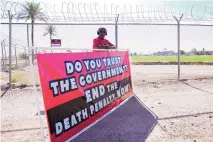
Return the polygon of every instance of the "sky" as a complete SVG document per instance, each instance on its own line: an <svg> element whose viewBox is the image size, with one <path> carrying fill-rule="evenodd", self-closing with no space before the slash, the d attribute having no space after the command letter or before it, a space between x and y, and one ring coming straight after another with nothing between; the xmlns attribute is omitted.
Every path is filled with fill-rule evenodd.
<svg viewBox="0 0 213 142"><path fill-rule="evenodd" d="M147 54L160 51L169 50L177 51L177 26L147 25L118 25L118 48L125 49L129 48L132 52L136 52L140 53ZM68 48L80 48L78 49L92 48L92 40L97 37L96 32L98 28L104 26L102 25L67 25L65 26L61 25L57 25L57 34L54 38L62 40L62 46ZM205 50L213 50L213 27L207 27L201 26L197 27L193 26L181 26L180 30L181 34L180 40L181 42L181 49L185 51L189 51L193 48L196 48L197 50L201 50L205 47ZM96 2L100 5L104 5L104 2L109 4L113 3L117 3L122 7L124 4L128 6L131 5L143 4L144 6L153 5L161 5L168 4L172 8L179 11L184 11L184 6L196 4L200 5L205 4L209 6L213 6L213 1L198 2L194 1L162 1L134 0L109 0L105 1L89 0L73 0L71 1L76 3L81 2L92 3ZM48 36L43 36L45 26L41 26L35 25L35 46L40 47L48 47L50 42ZM13 25L13 37L15 40L19 40L19 44L21 43L26 45L26 25ZM103 25L107 28L108 34L106 38L113 43L115 43L115 26L109 25ZM8 25L1 25L1 33L8 34ZM202 8L195 8L194 10L198 17L200 15L199 10L202 14ZM53 0L33 0L39 2L53 3ZM54 0L54 3L61 4L61 1L57 0ZM213 24L211 21L210 24Z"/></svg>

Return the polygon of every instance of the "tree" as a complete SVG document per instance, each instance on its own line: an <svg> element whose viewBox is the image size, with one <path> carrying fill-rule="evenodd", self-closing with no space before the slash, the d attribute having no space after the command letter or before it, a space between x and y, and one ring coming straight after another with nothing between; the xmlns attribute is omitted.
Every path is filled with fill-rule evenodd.
<svg viewBox="0 0 213 142"><path fill-rule="evenodd" d="M194 49L191 49L191 54L192 52L195 56L197 53L197 52L196 48L192 48Z"/></svg>
<svg viewBox="0 0 213 142"><path fill-rule="evenodd" d="M49 34L50 38L50 47L51 45L52 36L56 36L57 32L57 30L55 26L49 25L45 28L45 33L42 35L45 36Z"/></svg>
<svg viewBox="0 0 213 142"><path fill-rule="evenodd" d="M18 16L18 20L21 19L25 19L25 21L30 20L31 20L31 38L32 46L34 46L34 24L36 20L38 20L45 21L46 23L47 18L46 18L44 13L42 12L42 8L40 8L40 3L28 2L27 1L25 5L22 5L22 11Z"/></svg>
<svg viewBox="0 0 213 142"><path fill-rule="evenodd" d="M206 53L205 51L206 55L213 55L211 52L206 51Z"/></svg>
<svg viewBox="0 0 213 142"><path fill-rule="evenodd" d="M185 51L184 50L180 50L180 54L183 55L185 54Z"/></svg>
<svg viewBox="0 0 213 142"><path fill-rule="evenodd" d="M44 13L42 12L42 8L40 7L40 3L36 3L28 1L28 2L25 3L25 5L22 5L22 9L21 14L20 12L17 18L18 20L23 19L25 19L25 22L29 20L31 20L31 37L32 47L34 47L34 24L36 20L38 20L45 21L46 23L47 18L46 18ZM34 53L32 53L33 55L34 56ZM32 52L34 52L33 50ZM34 59L34 57L32 58Z"/></svg>

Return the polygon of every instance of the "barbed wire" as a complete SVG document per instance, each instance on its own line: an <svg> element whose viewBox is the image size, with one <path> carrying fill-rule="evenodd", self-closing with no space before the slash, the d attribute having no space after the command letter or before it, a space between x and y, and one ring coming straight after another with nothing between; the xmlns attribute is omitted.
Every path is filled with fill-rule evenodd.
<svg viewBox="0 0 213 142"><path fill-rule="evenodd" d="M189 22L213 22L213 4L199 4L187 5L184 12L170 7L168 4L161 5L149 5L145 7L144 5L135 5L137 6L126 5L120 6L122 5L113 4L109 5L105 4L101 5L96 3L80 3L66 2L62 2L60 5L58 4L40 3L44 13L48 18L48 22L114 22L119 13L119 22L156 22L154 23L163 22L173 22L175 21L173 16L179 17L184 14L182 21ZM16 16L21 13L23 3L17 2L12 1L2 0L1 13L1 19L7 19L8 15L7 10L11 10L11 12Z"/></svg>

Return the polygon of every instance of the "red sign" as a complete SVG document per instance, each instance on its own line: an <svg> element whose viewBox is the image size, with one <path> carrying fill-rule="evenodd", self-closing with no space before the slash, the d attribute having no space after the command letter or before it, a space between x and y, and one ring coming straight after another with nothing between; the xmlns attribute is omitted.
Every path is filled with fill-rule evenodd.
<svg viewBox="0 0 213 142"><path fill-rule="evenodd" d="M95 52L73 53L39 54L37 56L38 65L41 85L46 115L47 116L49 132L51 141L60 142L72 139L73 136L84 129L105 114L118 105L128 97L133 94L128 52L121 51L123 52Z"/></svg>
<svg viewBox="0 0 213 142"><path fill-rule="evenodd" d="M61 39L51 39L51 47L60 47L61 45Z"/></svg>

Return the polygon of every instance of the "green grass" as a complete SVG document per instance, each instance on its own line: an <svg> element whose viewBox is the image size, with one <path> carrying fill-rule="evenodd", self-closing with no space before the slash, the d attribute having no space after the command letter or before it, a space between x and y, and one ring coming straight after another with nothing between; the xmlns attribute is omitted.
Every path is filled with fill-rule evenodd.
<svg viewBox="0 0 213 142"><path fill-rule="evenodd" d="M12 73L12 83L28 84L30 83L28 82L31 82L32 78L31 80L31 76L28 75L30 74L23 71L21 71L13 70Z"/></svg>
<svg viewBox="0 0 213 142"><path fill-rule="evenodd" d="M175 56L132 56L132 62L177 62L177 57ZM213 62L213 56L209 55L210 56L206 56L202 55L204 56L181 56L181 62Z"/></svg>

